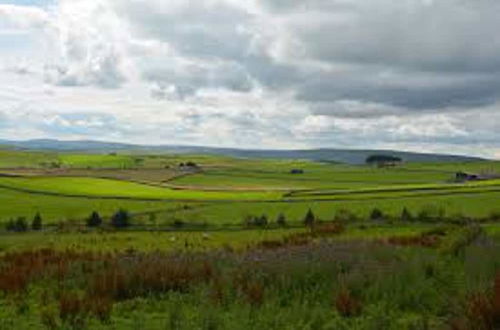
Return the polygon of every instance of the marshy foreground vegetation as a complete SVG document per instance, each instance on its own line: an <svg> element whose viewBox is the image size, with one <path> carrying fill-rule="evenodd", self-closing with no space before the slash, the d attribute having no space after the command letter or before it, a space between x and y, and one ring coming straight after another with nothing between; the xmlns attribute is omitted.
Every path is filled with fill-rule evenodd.
<svg viewBox="0 0 500 330"><path fill-rule="evenodd" d="M398 164L390 167L360 166L291 160L256 160L193 155L87 155L0 151L0 329L424 329L500 329L500 181L492 176L487 180L456 182L456 172L494 173L500 166L497 162Z"/></svg>

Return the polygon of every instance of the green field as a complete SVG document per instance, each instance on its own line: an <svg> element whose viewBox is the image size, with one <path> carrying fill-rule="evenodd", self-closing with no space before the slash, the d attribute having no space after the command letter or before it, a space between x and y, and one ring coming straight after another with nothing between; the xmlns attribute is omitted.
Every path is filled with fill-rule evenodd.
<svg viewBox="0 0 500 330"><path fill-rule="evenodd" d="M0 184L0 221L19 216L32 217L34 213L41 212L50 223L69 219L82 221L93 209L107 215L119 208L157 214L159 222L168 223L176 219L191 223L226 224L240 224L246 216L266 214L272 221L281 212L293 222L299 223L309 207L322 219L332 219L338 210L345 209L364 218L376 207L392 217L397 217L405 206L415 214L424 209L443 209L447 215L461 214L474 217L487 217L500 209L497 205L500 194L500 183L497 179L462 184L452 183L456 171L492 172L500 168L499 162L405 164L394 168L378 168L306 161L302 160L245 159L200 155L147 155L107 154L98 155L66 153L60 154L1 150L0 156ZM190 204L205 203L206 207L174 212L161 212L175 207L179 203ZM177 165L190 161L198 165L198 170L186 172ZM304 174L291 174L291 169L302 169ZM1 177L1 173L17 177ZM50 168L54 162L60 168Z"/></svg>
<svg viewBox="0 0 500 330"><path fill-rule="evenodd" d="M456 183L454 179L457 171L492 175L500 171L499 162L404 164L390 169L298 160L246 159L201 155L160 155L49 153L13 151L0 149L0 329L228 329L387 329L391 330L462 329L492 330L499 324L500 302L500 179ZM99 223L87 222L95 210ZM292 169L301 169L303 174L292 174ZM189 169L179 164L194 163Z"/></svg>
<svg viewBox="0 0 500 330"><path fill-rule="evenodd" d="M106 198L126 198L139 200L143 199L156 200L259 200L273 199L277 197L277 193L255 192L208 192L192 190L175 190L167 188L146 185L129 182L106 179L80 177L49 177L11 178L7 177L5 178L0 178L0 186L5 188L43 194L47 194L67 196Z"/></svg>
<svg viewBox="0 0 500 330"><path fill-rule="evenodd" d="M72 220L81 221L88 216L94 210L101 212L104 216L108 216L120 208L128 209L132 212L143 212L173 208L176 204L168 203L123 200L103 199L75 198L38 194L31 194L10 190L0 189L0 222L4 222L11 218L20 217L32 218L38 211L42 214L47 223L56 223L60 221Z"/></svg>

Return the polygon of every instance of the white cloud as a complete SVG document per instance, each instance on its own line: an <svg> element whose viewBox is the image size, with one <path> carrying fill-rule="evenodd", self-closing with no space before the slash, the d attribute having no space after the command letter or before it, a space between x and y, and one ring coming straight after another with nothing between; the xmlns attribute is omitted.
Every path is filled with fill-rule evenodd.
<svg viewBox="0 0 500 330"><path fill-rule="evenodd" d="M44 28L50 24L50 20L49 15L45 10L38 8L34 7L10 5L6 4L0 4L0 27L4 28L8 28L13 29L9 31L14 31L17 29L35 29Z"/></svg>

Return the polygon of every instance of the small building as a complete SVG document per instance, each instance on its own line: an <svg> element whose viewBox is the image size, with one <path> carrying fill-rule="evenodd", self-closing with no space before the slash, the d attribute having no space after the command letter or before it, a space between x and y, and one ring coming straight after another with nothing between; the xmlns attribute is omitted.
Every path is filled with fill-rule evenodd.
<svg viewBox="0 0 500 330"><path fill-rule="evenodd" d="M304 174L304 170L302 169L293 169L289 172L292 174Z"/></svg>
<svg viewBox="0 0 500 330"><path fill-rule="evenodd" d="M475 174L472 174L460 171L461 172L457 172L455 176L456 181L462 182L467 181L472 181L479 180L481 179L479 175Z"/></svg>

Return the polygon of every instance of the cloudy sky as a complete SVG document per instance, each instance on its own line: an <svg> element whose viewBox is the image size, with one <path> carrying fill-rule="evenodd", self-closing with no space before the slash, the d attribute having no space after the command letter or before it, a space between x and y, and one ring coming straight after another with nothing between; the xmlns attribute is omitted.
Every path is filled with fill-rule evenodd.
<svg viewBox="0 0 500 330"><path fill-rule="evenodd" d="M325 147L352 148L395 148L404 150L468 154L500 158L500 0L125 0L0 0L0 139L58 138L63 139L90 139L153 144L177 144L256 148L302 148Z"/></svg>

